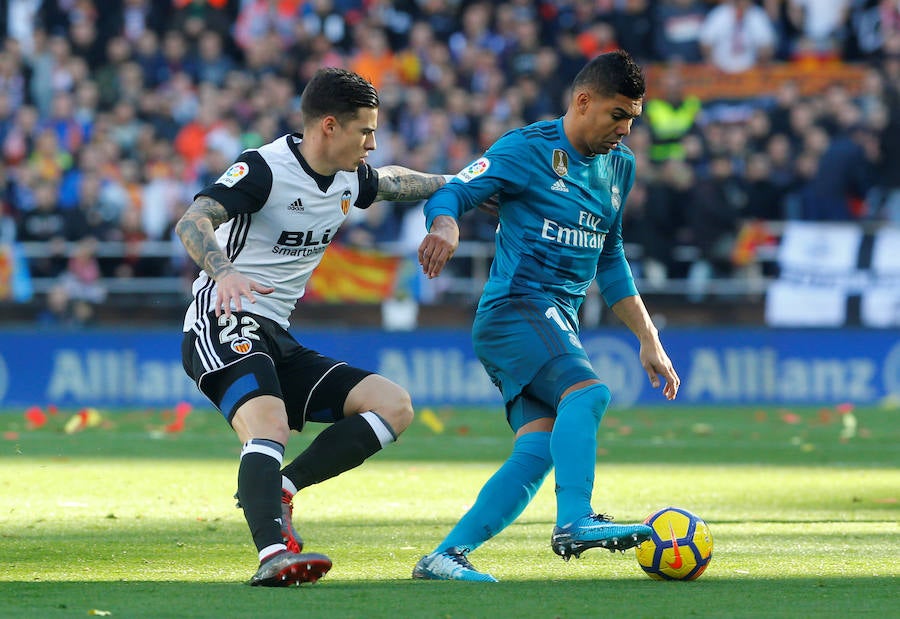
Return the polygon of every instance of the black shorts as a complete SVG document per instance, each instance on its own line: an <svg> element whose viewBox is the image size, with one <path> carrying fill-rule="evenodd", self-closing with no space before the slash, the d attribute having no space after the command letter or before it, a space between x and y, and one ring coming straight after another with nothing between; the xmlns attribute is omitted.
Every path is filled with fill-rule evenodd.
<svg viewBox="0 0 900 619"><path fill-rule="evenodd" d="M247 312L233 312L230 318L223 314L217 319L211 311L198 321L190 331L185 332L182 344L182 360L185 371L230 423L235 411L247 400L262 395L272 395L285 401L290 428L300 431L307 420L328 423L342 419L344 404L349 391L372 372L353 367L300 345L292 335L272 320Z"/></svg>

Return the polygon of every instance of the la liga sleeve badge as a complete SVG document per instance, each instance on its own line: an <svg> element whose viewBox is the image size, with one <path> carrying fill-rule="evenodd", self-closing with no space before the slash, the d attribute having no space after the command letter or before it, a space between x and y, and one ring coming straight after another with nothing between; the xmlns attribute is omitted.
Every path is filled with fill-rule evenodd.
<svg viewBox="0 0 900 619"><path fill-rule="evenodd" d="M227 187L232 187L249 173L249 165L245 162L236 162L229 167L218 179L215 184L221 184Z"/></svg>

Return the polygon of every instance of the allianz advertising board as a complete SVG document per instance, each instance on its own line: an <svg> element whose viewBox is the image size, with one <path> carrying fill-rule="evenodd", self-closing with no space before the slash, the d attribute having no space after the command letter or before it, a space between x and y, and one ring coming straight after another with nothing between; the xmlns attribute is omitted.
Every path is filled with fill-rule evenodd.
<svg viewBox="0 0 900 619"><path fill-rule="evenodd" d="M686 404L740 404L793 403L797 404L874 403L888 396L900 396L900 332L881 330L783 330L767 329L736 330L718 329L668 329L660 335L683 381L678 402ZM30 332L12 330L0 332L0 407L7 410L33 405L129 407L169 406L182 400L204 405L206 401L183 371L180 356L181 336L177 331L123 331L103 330ZM339 330L293 331L301 343L322 353L383 374L409 390L416 405L499 406L499 395L474 355L468 330L424 330L402 333L367 330ZM626 330L588 330L581 334L582 343L600 378L612 388L614 408L663 403L661 391L652 389L639 362L637 340Z"/></svg>

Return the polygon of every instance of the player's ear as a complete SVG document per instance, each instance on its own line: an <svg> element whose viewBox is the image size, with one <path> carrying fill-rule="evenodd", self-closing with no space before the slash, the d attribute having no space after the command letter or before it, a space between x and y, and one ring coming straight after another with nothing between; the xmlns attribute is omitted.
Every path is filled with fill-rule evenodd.
<svg viewBox="0 0 900 619"><path fill-rule="evenodd" d="M591 93L583 89L576 92L574 96L574 100L577 111L581 114L585 114L589 106L591 99Z"/></svg>
<svg viewBox="0 0 900 619"><path fill-rule="evenodd" d="M333 134L337 129L339 124L335 116L329 115L325 115L320 122L320 126L324 134L329 135Z"/></svg>

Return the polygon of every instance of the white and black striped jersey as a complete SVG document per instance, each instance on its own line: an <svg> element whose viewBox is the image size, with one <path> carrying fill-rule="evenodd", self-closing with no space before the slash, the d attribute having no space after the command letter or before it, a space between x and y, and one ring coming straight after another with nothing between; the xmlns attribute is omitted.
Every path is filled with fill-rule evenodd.
<svg viewBox="0 0 900 619"><path fill-rule="evenodd" d="M224 206L231 218L216 229L216 237L227 256L240 272L263 285L274 287L275 291L268 295L255 294L256 304L244 303L244 309L268 317L288 329L290 316L298 299L303 296L306 284L336 233L347 217L351 206L368 209L377 195L378 177L376 170L367 164L360 165L356 172L339 171L333 176L325 177L314 172L299 152L302 135L291 133L257 149L245 150L216 182L197 193L211 198ZM192 286L194 298L186 314L183 329L188 331L203 314L214 309L217 283L202 271Z"/></svg>

